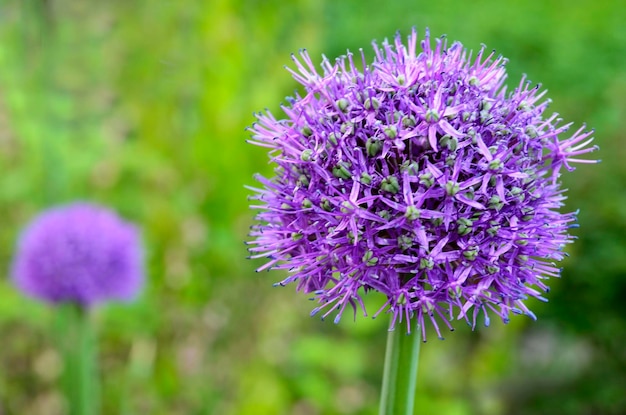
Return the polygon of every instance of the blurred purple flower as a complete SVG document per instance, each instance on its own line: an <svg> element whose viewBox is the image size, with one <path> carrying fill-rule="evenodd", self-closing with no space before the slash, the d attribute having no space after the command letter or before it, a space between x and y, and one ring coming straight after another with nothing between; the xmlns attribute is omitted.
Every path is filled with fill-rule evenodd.
<svg viewBox="0 0 626 415"><path fill-rule="evenodd" d="M12 271L12 277L18 288L28 295L51 303L72 302L85 307L111 300L131 300L137 295L143 284L143 254L137 229L131 224L124 221L109 209L88 203L76 203L51 209L43 213L32 221L23 232L19 241Z"/></svg>
<svg viewBox="0 0 626 415"><path fill-rule="evenodd" d="M269 148L271 161L277 165L274 178L255 177L264 187L256 190L259 225L252 227L252 258L270 258L260 269L287 269L290 274L280 285L296 281L298 289L315 295L321 305L312 311L326 316L336 311L336 323L348 305L365 310L361 295L372 289L383 293L388 300L375 316L385 309L393 313L393 324L416 318L425 334L425 320L430 320L440 338L439 320L451 329L450 320L465 319L473 328L480 313L488 326L490 311L507 323L510 313L533 315L523 302L530 296L544 300L540 291L549 291L543 280L560 275L554 262L564 258L563 246L573 240L567 231L575 223L575 213L558 213L565 197L558 181L562 168L571 172L575 163L595 163L577 158L596 149L590 146L592 132L583 127L564 137L571 124L562 125L556 114L543 118L548 102L541 91L523 78L511 93L504 86L506 60L482 49L474 58L457 41L448 48L446 40L438 39L432 49L428 33L417 54L418 38L414 30L405 46L398 34L393 44L374 45L375 62L359 71L351 53L332 63L324 57L319 74L305 50L294 60L297 70L288 69L305 88L304 96L295 96L282 108L288 118L278 120L271 113L257 114L257 122L251 127L252 143Z"/></svg>

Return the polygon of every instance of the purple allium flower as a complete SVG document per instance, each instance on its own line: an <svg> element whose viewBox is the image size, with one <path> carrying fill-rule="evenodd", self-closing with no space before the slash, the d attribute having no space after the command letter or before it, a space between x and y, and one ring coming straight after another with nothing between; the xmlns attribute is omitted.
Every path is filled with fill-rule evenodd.
<svg viewBox="0 0 626 415"><path fill-rule="evenodd" d="M278 119L268 112L256 115L258 122L251 127L252 143L271 149L271 161L277 165L274 178L255 177L264 187L256 191L259 224L253 227L252 258L268 257L269 261L257 270L286 269L290 274L280 285L296 281L298 289L315 295L321 305L312 311L326 316L336 311L336 323L348 305L367 314L361 297L371 289L385 294L387 301L374 317L384 310L393 313L392 324L417 318L425 337L424 320L430 320L440 338L439 320L451 329L450 320L465 319L473 328L480 313L488 326L490 311L507 323L511 312L535 317L523 302L530 297L544 299L541 292L549 291L544 281L561 273L554 263L564 258L563 246L573 240L567 231L575 223L575 213L559 213L565 197L558 180L562 170L572 171L574 163L595 163L577 158L596 149L585 127L566 135L571 124L562 124L556 114L544 118L548 103L540 89L523 78L512 92L505 90L505 59L481 49L474 58L457 41L448 48L446 40L438 39L432 49L428 33L417 53L418 39L414 29L405 46L398 34L393 44L374 45L374 63L359 70L351 52L331 63L324 57L319 73L304 50L294 59L296 70L288 69L306 91L282 107L287 119Z"/></svg>
<svg viewBox="0 0 626 415"><path fill-rule="evenodd" d="M86 203L76 203L51 209L43 213L32 221L23 232L18 243L12 271L12 277L17 287L27 295L52 303L73 302L85 307L109 300L131 300L137 295L143 284L143 254L137 229L131 224L124 221L113 212L103 207Z"/></svg>

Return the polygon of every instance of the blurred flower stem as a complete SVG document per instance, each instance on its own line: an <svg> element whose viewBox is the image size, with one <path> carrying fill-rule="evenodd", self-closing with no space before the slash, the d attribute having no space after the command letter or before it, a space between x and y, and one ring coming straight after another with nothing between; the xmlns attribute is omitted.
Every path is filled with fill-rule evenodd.
<svg viewBox="0 0 626 415"><path fill-rule="evenodd" d="M59 320L58 343L63 360L64 368L62 383L62 387L69 407L67 413L69 415L98 415L100 399L99 392L99 383L97 377L97 351L95 335L90 324L88 309L73 303L64 303L58 306Z"/></svg>
<svg viewBox="0 0 626 415"><path fill-rule="evenodd" d="M392 330L393 324L391 322L387 340L379 415L413 415L420 346L420 327L417 323L412 329L410 335L398 327Z"/></svg>

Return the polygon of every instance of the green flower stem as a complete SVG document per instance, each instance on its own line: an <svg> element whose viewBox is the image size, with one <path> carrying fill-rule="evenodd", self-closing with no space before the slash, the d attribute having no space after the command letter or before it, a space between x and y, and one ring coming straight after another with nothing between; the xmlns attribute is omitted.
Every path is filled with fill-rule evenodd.
<svg viewBox="0 0 626 415"><path fill-rule="evenodd" d="M405 330L399 326L388 332L380 406L378 415L414 415L414 403L417 378L420 344L420 327L416 324L411 330L411 334L407 334Z"/></svg>
<svg viewBox="0 0 626 415"><path fill-rule="evenodd" d="M69 408L68 415L97 415L99 411L99 385L97 377L97 354L95 336L89 321L88 310L76 304L64 304L59 307L60 325L58 332L60 350L63 358L64 368L62 384Z"/></svg>

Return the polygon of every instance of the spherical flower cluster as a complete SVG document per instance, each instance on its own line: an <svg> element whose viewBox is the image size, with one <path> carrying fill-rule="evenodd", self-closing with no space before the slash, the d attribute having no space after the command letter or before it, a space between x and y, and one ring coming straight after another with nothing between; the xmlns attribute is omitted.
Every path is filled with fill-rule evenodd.
<svg viewBox="0 0 626 415"><path fill-rule="evenodd" d="M13 265L12 278L17 287L26 294L50 303L75 303L83 307L88 307L101 302L112 300L130 300L137 295L143 284L143 256L138 232L134 226L124 221L113 212L103 207L85 203L76 203L70 205L54 208L43 213L31 222L21 235Z"/></svg>
<svg viewBox="0 0 626 415"><path fill-rule="evenodd" d="M289 275L280 285L296 281L298 289L315 295L320 304L311 314L321 313L325 317L336 311L336 323L348 305L367 314L361 296L372 289L386 295L386 303L374 316L385 310L392 312L392 324L418 320L424 335L425 320L430 320L440 338L440 321L451 329L450 320L463 319L473 326L481 313L487 326L491 312L507 323L510 313L533 315L523 302L530 297L541 298L548 289L544 281L561 273L554 263L564 258L563 246L573 240L567 231L575 223L575 213L559 213L565 196L557 179L563 170L573 170L573 163L594 163L577 157L593 150L591 133L582 128L566 136L570 124L562 125L557 115L543 117L548 104L539 88L522 79L512 92L506 92L504 59L481 49L474 58L457 41L448 47L446 41L438 38L433 49L427 32L418 54L418 35L413 31L406 46L398 35L393 43L374 44L375 61L361 70L350 53L333 63L324 58L319 73L304 50L294 60L297 70L289 70L306 91L282 107L287 119L277 119L269 112L256 115L258 121L251 127L252 143L269 148L271 161L277 165L274 178L255 177L264 187L256 190L259 223L252 228L251 254L255 258L270 258L260 269L288 269Z"/></svg>

